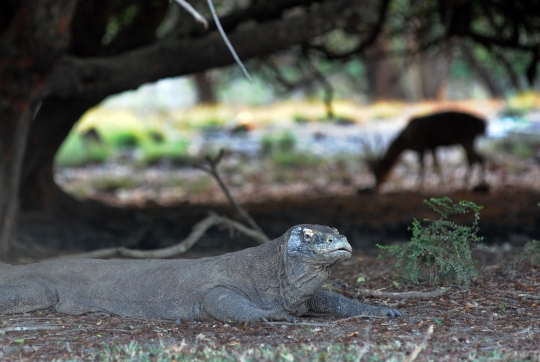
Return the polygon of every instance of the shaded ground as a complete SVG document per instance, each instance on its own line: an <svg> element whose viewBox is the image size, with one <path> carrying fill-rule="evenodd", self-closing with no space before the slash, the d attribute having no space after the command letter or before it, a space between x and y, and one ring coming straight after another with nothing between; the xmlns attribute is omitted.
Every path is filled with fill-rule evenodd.
<svg viewBox="0 0 540 362"><path fill-rule="evenodd" d="M250 160L235 154L223 164L223 175L232 192L271 238L276 237L296 223L319 223L337 227L351 242L357 254L334 272L329 287L349 297L373 304L387 303L406 311L404 319L332 320L301 319L301 325L228 325L221 323L150 321L133 320L100 314L66 316L46 311L2 318L0 326L0 360L61 360L65 359L104 360L130 359L135 360L357 360L363 356L371 360L402 360L422 342L429 325L434 325L434 332L418 360L540 360L540 270L519 261L516 256L522 245L533 238L540 239L540 168L534 156L526 159L502 155L491 157L486 179L491 186L490 193L473 193L461 182L466 169L459 152L442 151L443 176L428 174L422 189L418 187L416 160L407 154L379 193L357 193L357 189L368 187L374 182L358 160L337 159L302 166L274 167L260 159ZM212 179L197 171L162 164L143 170L126 166L112 168L103 166L58 170L57 180L68 192L123 209L103 208L93 220L42 214L24 214L18 221L17 235L23 247L14 263L26 263L63 253L122 245L132 248L150 249L176 244L189 234L191 227L212 211L240 220ZM481 205L480 233L491 248L477 251L475 255L480 273L477 281L467 291L454 287L441 298L394 300L358 296L360 288L381 289L398 292L434 290L425 284L410 285L394 276L392 260L377 260L374 245L407 241L410 237L408 228L415 218L435 217L423 203L424 199L448 195L455 201L467 199ZM185 257L199 257L233 251L254 245L254 241L213 227ZM11 327L23 327L31 330L7 331ZM456 222L470 222L467 214ZM366 282L356 282L361 275Z"/></svg>
<svg viewBox="0 0 540 362"><path fill-rule="evenodd" d="M122 211L123 218L116 218L105 212L98 214L98 220L61 219L41 214L28 214L21 217L18 224L18 236L25 246L21 253L25 258L17 262L29 262L63 253L123 245L127 247L147 249L170 246L183 240L191 231L191 226L206 217L210 210L242 221L240 217L231 206L223 203L200 204L186 202L167 207L149 204L146 208L129 208ZM407 241L410 237L409 227L414 219L437 218L423 203L426 198L443 196L438 193L399 192L378 194L374 193L360 194L350 192L349 194L325 195L306 197L299 195L284 199L244 204L250 213L271 238L277 237L294 224L313 223L330 225L339 229L356 249L369 249L378 243L387 244ZM485 207L480 212L480 233L488 244L509 242L516 246L521 246L531 239L540 239L540 191L508 187L488 194L471 192L464 190L447 193L454 201L469 200ZM227 252L254 245L254 241L242 236L212 227L195 246L200 251ZM471 222L469 214L455 220L465 223Z"/></svg>
<svg viewBox="0 0 540 362"><path fill-rule="evenodd" d="M348 193L299 195L245 204L251 214L271 237L279 236L294 223L320 223L335 226L351 241L356 251L355 256L341 265L332 276L330 288L349 297L371 304L387 303L406 312L404 319L336 320L300 319L301 325L228 325L221 323L150 321L132 320L101 314L66 316L47 311L2 317L0 327L0 359L8 361L71 360L255 360L281 361L342 360L401 361L422 343L429 325L435 326L433 334L417 360L532 360L540 360L540 270L519 262L516 255L521 245L533 238L538 238L540 221L539 191L506 186L485 194L459 190L447 193L454 200L468 199L482 205L480 234L486 236L486 243L498 245L475 252L480 272L477 280L468 291L454 287L442 297L424 299L394 300L358 296L359 288L381 289L388 291L423 291L435 289L424 284L411 285L394 276L392 260L376 260L377 250L372 249L374 244L406 241L409 237L407 228L414 218L434 217L423 204L424 199L442 194L408 191L358 194L349 188ZM132 247L149 248L174 244L185 237L193 224L205 217L208 210L238 218L230 206L221 202L207 203L184 202L166 207L149 201L144 209L129 207L125 219L108 218L105 212L99 222L63 219L59 220L40 214L24 215L19 222L18 237L29 242L24 257L13 262L30 262L76 248L83 241L91 242L94 248L123 244ZM213 228L185 257L198 257L232 251L253 245L253 241ZM30 328L30 330L8 331L10 327ZM366 282L356 282L360 276L366 277ZM466 214L461 221L468 222Z"/></svg>
<svg viewBox="0 0 540 362"><path fill-rule="evenodd" d="M257 360L282 361L305 360L357 360L362 356L369 361L401 360L412 352L422 341L429 325L435 326L433 334L416 360L456 361L461 360L540 360L540 269L517 263L516 248L509 251L499 247L492 247L476 254L480 275L468 291L454 287L440 298L395 300L357 296L360 288L381 289L386 291L431 290L435 288L424 285L410 285L393 276L392 260L377 260L374 252L356 254L333 273L329 287L335 291L371 304L386 303L403 310L407 315L400 319L347 320L299 319L300 325L231 325L219 323L152 321L133 320L101 314L92 314L81 316L66 316L47 311L3 317L0 326L0 358L4 361L75 360ZM11 327L38 329L26 331L6 331ZM367 282L357 282L359 276L364 276ZM394 280L401 283L399 289L393 284Z"/></svg>

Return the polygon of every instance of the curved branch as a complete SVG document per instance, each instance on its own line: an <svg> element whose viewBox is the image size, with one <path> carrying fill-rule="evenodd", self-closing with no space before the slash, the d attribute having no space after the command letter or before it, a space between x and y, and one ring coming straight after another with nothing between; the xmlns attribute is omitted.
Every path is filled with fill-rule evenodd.
<svg viewBox="0 0 540 362"><path fill-rule="evenodd" d="M222 40L216 36L210 35L203 38L188 40L166 40L117 56L105 58L91 58L83 59L66 55L58 64L47 88L48 95L56 95L62 97L101 97L135 88L144 83L157 81L162 78L183 75L216 67L232 64L234 61ZM239 30L229 36L240 58L247 59L272 53L286 48L327 32L335 28L345 26L350 22L361 20L364 13L369 13L363 4L342 0L324 6L320 6L318 10L301 17L293 17L260 25L254 28Z"/></svg>
<svg viewBox="0 0 540 362"><path fill-rule="evenodd" d="M383 26L387 17L389 6L391 0L383 0L379 12L378 19L373 28L367 39L361 42L353 49L344 53L338 54L329 50L325 46L312 45L306 46L319 51L324 54L326 59L331 60L347 59L354 55L362 52L373 44L381 32L382 32Z"/></svg>
<svg viewBox="0 0 540 362"><path fill-rule="evenodd" d="M223 216L218 215L214 213L209 213L211 214L193 226L192 232L183 240L179 243L170 247L159 249L146 251L122 248L107 248L84 253L63 256L53 259L97 259L118 257L122 257L138 259L155 259L170 258L184 253L192 247L202 236L209 228L215 225L222 225L232 228L249 237L254 239L261 244L265 242L260 233L247 227L240 223Z"/></svg>

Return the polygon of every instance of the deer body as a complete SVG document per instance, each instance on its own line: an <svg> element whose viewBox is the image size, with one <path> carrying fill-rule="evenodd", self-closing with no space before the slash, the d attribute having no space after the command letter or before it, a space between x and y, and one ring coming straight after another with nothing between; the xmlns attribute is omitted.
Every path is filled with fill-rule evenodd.
<svg viewBox="0 0 540 362"><path fill-rule="evenodd" d="M377 186L383 183L389 175L392 168L403 151L408 150L415 151L418 155L420 166L420 176L423 182L424 164L424 152L431 151L435 168L439 171L439 166L436 156L435 149L440 146L450 146L460 144L466 152L468 163L468 170L464 179L468 179L472 164L478 162L481 166L481 176L483 180L483 159L474 149L474 142L476 137L485 133L486 122L482 119L467 113L452 111L448 111L420 117L412 118L408 124L391 143L382 158L368 162L371 169L375 176Z"/></svg>

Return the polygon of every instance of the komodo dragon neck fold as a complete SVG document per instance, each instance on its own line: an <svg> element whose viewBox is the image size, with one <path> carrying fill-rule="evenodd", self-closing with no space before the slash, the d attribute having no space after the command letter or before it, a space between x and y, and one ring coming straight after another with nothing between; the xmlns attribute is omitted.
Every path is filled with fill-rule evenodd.
<svg viewBox="0 0 540 362"><path fill-rule="evenodd" d="M307 312L306 302L313 297L327 280L334 265L329 266L323 263L314 263L311 259L300 256L289 255L286 250L283 244L280 251L283 256L280 262L279 276L280 284L280 292L283 302L283 307L290 313L296 315L301 315ZM302 290L302 294L297 292Z"/></svg>
<svg viewBox="0 0 540 362"><path fill-rule="evenodd" d="M78 314L100 311L126 317L192 320L217 320L225 322L252 322L272 320L294 321L294 316L310 315L340 317L367 315L397 317L402 316L402 312L395 309L367 305L321 289L334 266L339 262L350 257L352 249L346 238L333 228L319 225L298 225L291 228L282 236L261 246L215 257L191 260L59 260L19 266L0 265L0 314L24 313L40 309L53 308L59 313Z"/></svg>

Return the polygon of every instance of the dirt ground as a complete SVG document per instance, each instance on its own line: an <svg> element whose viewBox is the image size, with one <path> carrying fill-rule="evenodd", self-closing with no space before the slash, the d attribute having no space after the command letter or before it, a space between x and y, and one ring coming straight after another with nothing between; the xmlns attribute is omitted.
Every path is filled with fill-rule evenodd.
<svg viewBox="0 0 540 362"><path fill-rule="evenodd" d="M452 286L443 296L421 299L396 299L365 297L358 294L361 288L395 292L436 290L423 284L411 285L394 276L392 259L377 260L375 251L358 253L340 265L333 274L328 287L337 292L370 304L384 303L401 309L406 315L402 319L361 319L335 320L300 318L297 326L285 323L246 325L230 325L219 322L149 321L121 318L104 314L91 314L80 316L61 315L48 310L21 315L3 316L0 325L0 357L1 361L132 360L154 361L163 360L279 360L283 361L310 360L337 360L400 361L409 357L425 338L429 326L433 326L433 333L417 357L418 361L460 361L464 360L527 361L540 361L540 270L519 262L516 256L519 249L508 247L489 247L475 253L479 269L479 277L468 290ZM366 282L358 282L359 277L364 277Z"/></svg>
<svg viewBox="0 0 540 362"><path fill-rule="evenodd" d="M270 237L277 237L295 223L316 223L334 226L347 236L355 251L354 256L336 269L327 287L334 291L369 304L385 303L404 311L406 317L397 319L370 319L328 320L301 318L297 326L286 324L235 325L180 321L143 321L101 314L69 316L47 311L2 317L0 325L0 361L96 360L175 361L209 360L214 361L306 361L317 360L340 361L400 361L404 360L437 361L540 361L540 269L519 261L518 254L525 243L533 238L540 239L540 189L534 184L539 167L529 167L526 174L493 185L489 193L474 193L467 189L456 187L441 190L434 181L422 190L393 183L379 193L357 193L356 188L347 183L325 188L304 184L300 192L277 192L278 197L255 198L249 203L250 188L243 189L237 196ZM82 244L93 249L120 245L145 249L168 246L177 243L189 233L191 227L212 211L240 220L239 215L223 199L218 188L206 194L207 200L186 200L165 205L150 201L120 204L115 194L95 193L95 200L122 207L123 218L112 217L109 209L104 209L99 221L54 218L41 214L22 215L18 224L18 237L26 247L13 263L28 263L59 254L77 252ZM391 292L432 291L440 287L425 284L413 285L394 275L394 259L376 259L380 252L374 245L407 241L411 237L408 228L413 220L435 217L423 203L426 198L448 195L455 201L470 200L482 206L479 234L485 237L486 247L475 251L479 276L468 290L446 284L450 288L443 296L420 299L395 299L368 297L358 294L361 289L381 290ZM253 241L214 227L199 241L194 249L181 256L191 258L225 253L254 245ZM470 222L468 215L464 215L455 222ZM431 325L434 333L427 333Z"/></svg>

